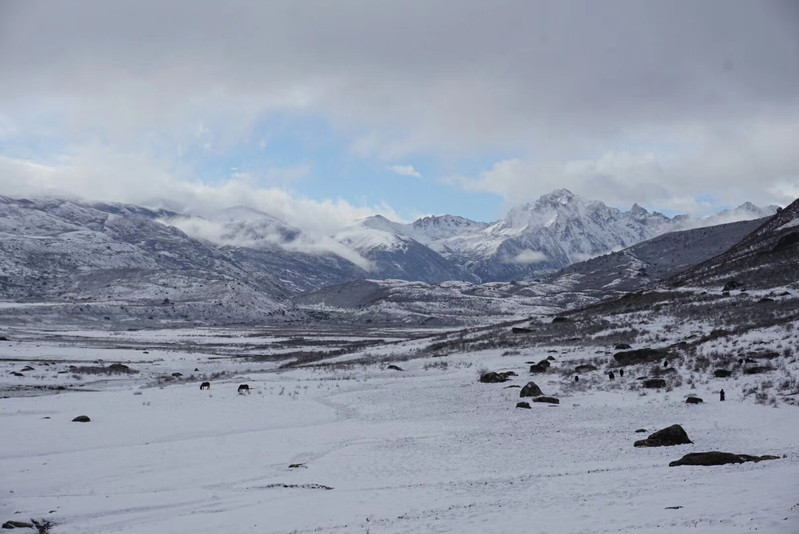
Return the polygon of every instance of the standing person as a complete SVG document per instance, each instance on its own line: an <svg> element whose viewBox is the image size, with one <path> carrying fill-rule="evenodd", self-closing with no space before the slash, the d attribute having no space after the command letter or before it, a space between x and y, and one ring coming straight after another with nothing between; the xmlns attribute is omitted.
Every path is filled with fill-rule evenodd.
<svg viewBox="0 0 799 534"><path fill-rule="evenodd" d="M725 401L725 391L722 389L721 388L720 395L720 400L721 402Z"/></svg>

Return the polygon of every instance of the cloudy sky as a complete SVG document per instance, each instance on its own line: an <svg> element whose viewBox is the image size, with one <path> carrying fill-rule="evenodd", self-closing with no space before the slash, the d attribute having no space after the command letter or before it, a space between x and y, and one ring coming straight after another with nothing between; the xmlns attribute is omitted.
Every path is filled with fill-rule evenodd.
<svg viewBox="0 0 799 534"><path fill-rule="evenodd" d="M166 205L198 211L242 204L259 208L298 225L339 225L374 212L405 221L423 214L453 213L484 221L500 218L508 208L560 187L626 209L634 202L662 211L700 214L745 202L786 204L799 196L799 1L703 1L699 2L474 0L331 1L287 0L205 2L200 0L70 1L0 1L0 195L68 194L93 199Z"/></svg>

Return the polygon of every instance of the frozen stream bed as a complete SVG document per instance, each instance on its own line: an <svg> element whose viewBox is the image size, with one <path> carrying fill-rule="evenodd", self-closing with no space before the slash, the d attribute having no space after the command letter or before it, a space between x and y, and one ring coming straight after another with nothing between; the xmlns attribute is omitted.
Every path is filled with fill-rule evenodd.
<svg viewBox="0 0 799 534"><path fill-rule="evenodd" d="M719 403L716 391L679 389L642 394L638 391L573 386L557 375L535 379L545 392L560 397L561 405L533 404L533 409L516 409L520 389L505 386L526 384L524 356L503 357L498 350L459 354L441 360L419 359L399 362L404 371L389 370L385 364L311 367L281 371L256 369L233 360L211 360L197 351L170 350L130 363L142 373L93 382L89 391L70 391L36 396L10 396L0 399L0 520L48 519L54 533L107 533L358 532L385 533L457 532L490 533L525 532L589 533L618 532L799 533L799 409L786 405L771 407L743 400L729 387L727 402ZM155 385L147 366L195 366L195 360L229 372L204 392L194 380ZM712 467L668 467L669 462L691 452L714 450L781 457L772 461ZM695 444L655 448L633 448L640 427L651 432L676 423L683 426ZM505 384L478 383L477 368L514 369L522 375ZM0 356L20 355L39 370L32 342L2 344ZM85 351L87 359L128 360L132 349L97 348ZM54 345L36 347L51 360L62 348L74 362L82 351ZM698 406L683 403L688 392L707 400ZM236 393L241 382L250 385L248 396ZM90 423L72 423L76 415L89 415ZM4 364L2 382L9 383L10 364Z"/></svg>

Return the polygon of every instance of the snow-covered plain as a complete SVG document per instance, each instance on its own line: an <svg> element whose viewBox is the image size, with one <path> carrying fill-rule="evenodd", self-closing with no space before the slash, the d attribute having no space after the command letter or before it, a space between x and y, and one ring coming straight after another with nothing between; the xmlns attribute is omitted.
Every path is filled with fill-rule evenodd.
<svg viewBox="0 0 799 534"><path fill-rule="evenodd" d="M643 393L630 375L611 384L601 373L575 384L566 372L532 377L546 393L562 399L558 407L533 403L533 409L516 409L520 390L506 387L528 382L526 361L553 354L556 368L593 356L582 349L525 350L511 356L492 350L397 362L404 371L389 370L386 363L331 365L277 371L274 365L212 354L200 347L181 348L188 334L175 331L175 345L143 354L140 348L108 345L109 333L80 332L67 343L37 340L33 334L0 344L0 416L0 521L42 519L54 522L52 533L106 533L359 532L384 533L455 532L494 533L519 532L595 533L610 532L760 532L794 534L799 532L799 407L782 404L776 407L752 403L735 381L723 382L728 401L719 403L716 382ZM716 467L667 467L686 453L713 450L782 457L778 460ZM651 432L676 423L684 427L695 444L657 448L633 448L640 427ZM99 360L128 362L139 374L85 378L59 373L69 363L88 366ZM66 390L57 394L21 395L11 387L20 383L84 385L89 391ZM519 376L504 384L480 384L477 379L481 368L516 371ZM240 332L217 330L196 337L235 344L251 339ZM206 392L199 389L200 379L225 371ZM411 353L426 342L410 340L396 350ZM688 393L705 398L701 405L685 405ZM185 376L166 383L156 378L177 371ZM20 378L9 374L27 364L35 368ZM240 383L250 384L250 395L236 394ZM91 423L71 423L76 415L89 415ZM152 336L162 344L169 336L161 330ZM142 331L121 335L147 340Z"/></svg>

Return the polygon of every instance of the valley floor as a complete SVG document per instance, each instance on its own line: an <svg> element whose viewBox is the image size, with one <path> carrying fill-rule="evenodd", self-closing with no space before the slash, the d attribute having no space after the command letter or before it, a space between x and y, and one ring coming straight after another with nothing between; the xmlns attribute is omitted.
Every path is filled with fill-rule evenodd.
<svg viewBox="0 0 799 534"><path fill-rule="evenodd" d="M30 339L0 343L3 397L0 401L0 520L48 519L54 533L277 533L334 532L408 533L435 532L680 533L799 532L799 408L789 405L769 406L752 403L732 381L725 383L727 402L719 403L717 388L707 385L641 393L630 376L610 384L603 377L574 384L570 377L554 373L534 378L544 391L562 399L558 407L533 403L533 409L516 409L520 389L528 380L525 361L546 356L546 350L528 350L510 357L497 350L397 362L404 370L390 370L385 363L307 367L279 370L176 345L162 350L93 345L86 340L60 344ZM26 379L69 385L66 364L91 365L98 360L126 362L141 373L84 380L83 391L65 390L55 394L31 395L14 388L9 372L30 364ZM781 457L772 461L712 467L668 467L686 453L713 450ZM633 448L640 427L651 432L676 423L683 426L695 444L657 448ZM515 370L520 376L505 384L481 384L477 379L480 368ZM557 348L555 367L587 354ZM205 392L188 375L199 379L224 371ZM685 405L689 392L706 399L701 405ZM185 376L166 382L152 378L178 371ZM240 382L250 385L250 395L237 394ZM89 423L70 422L83 413L92 419Z"/></svg>

